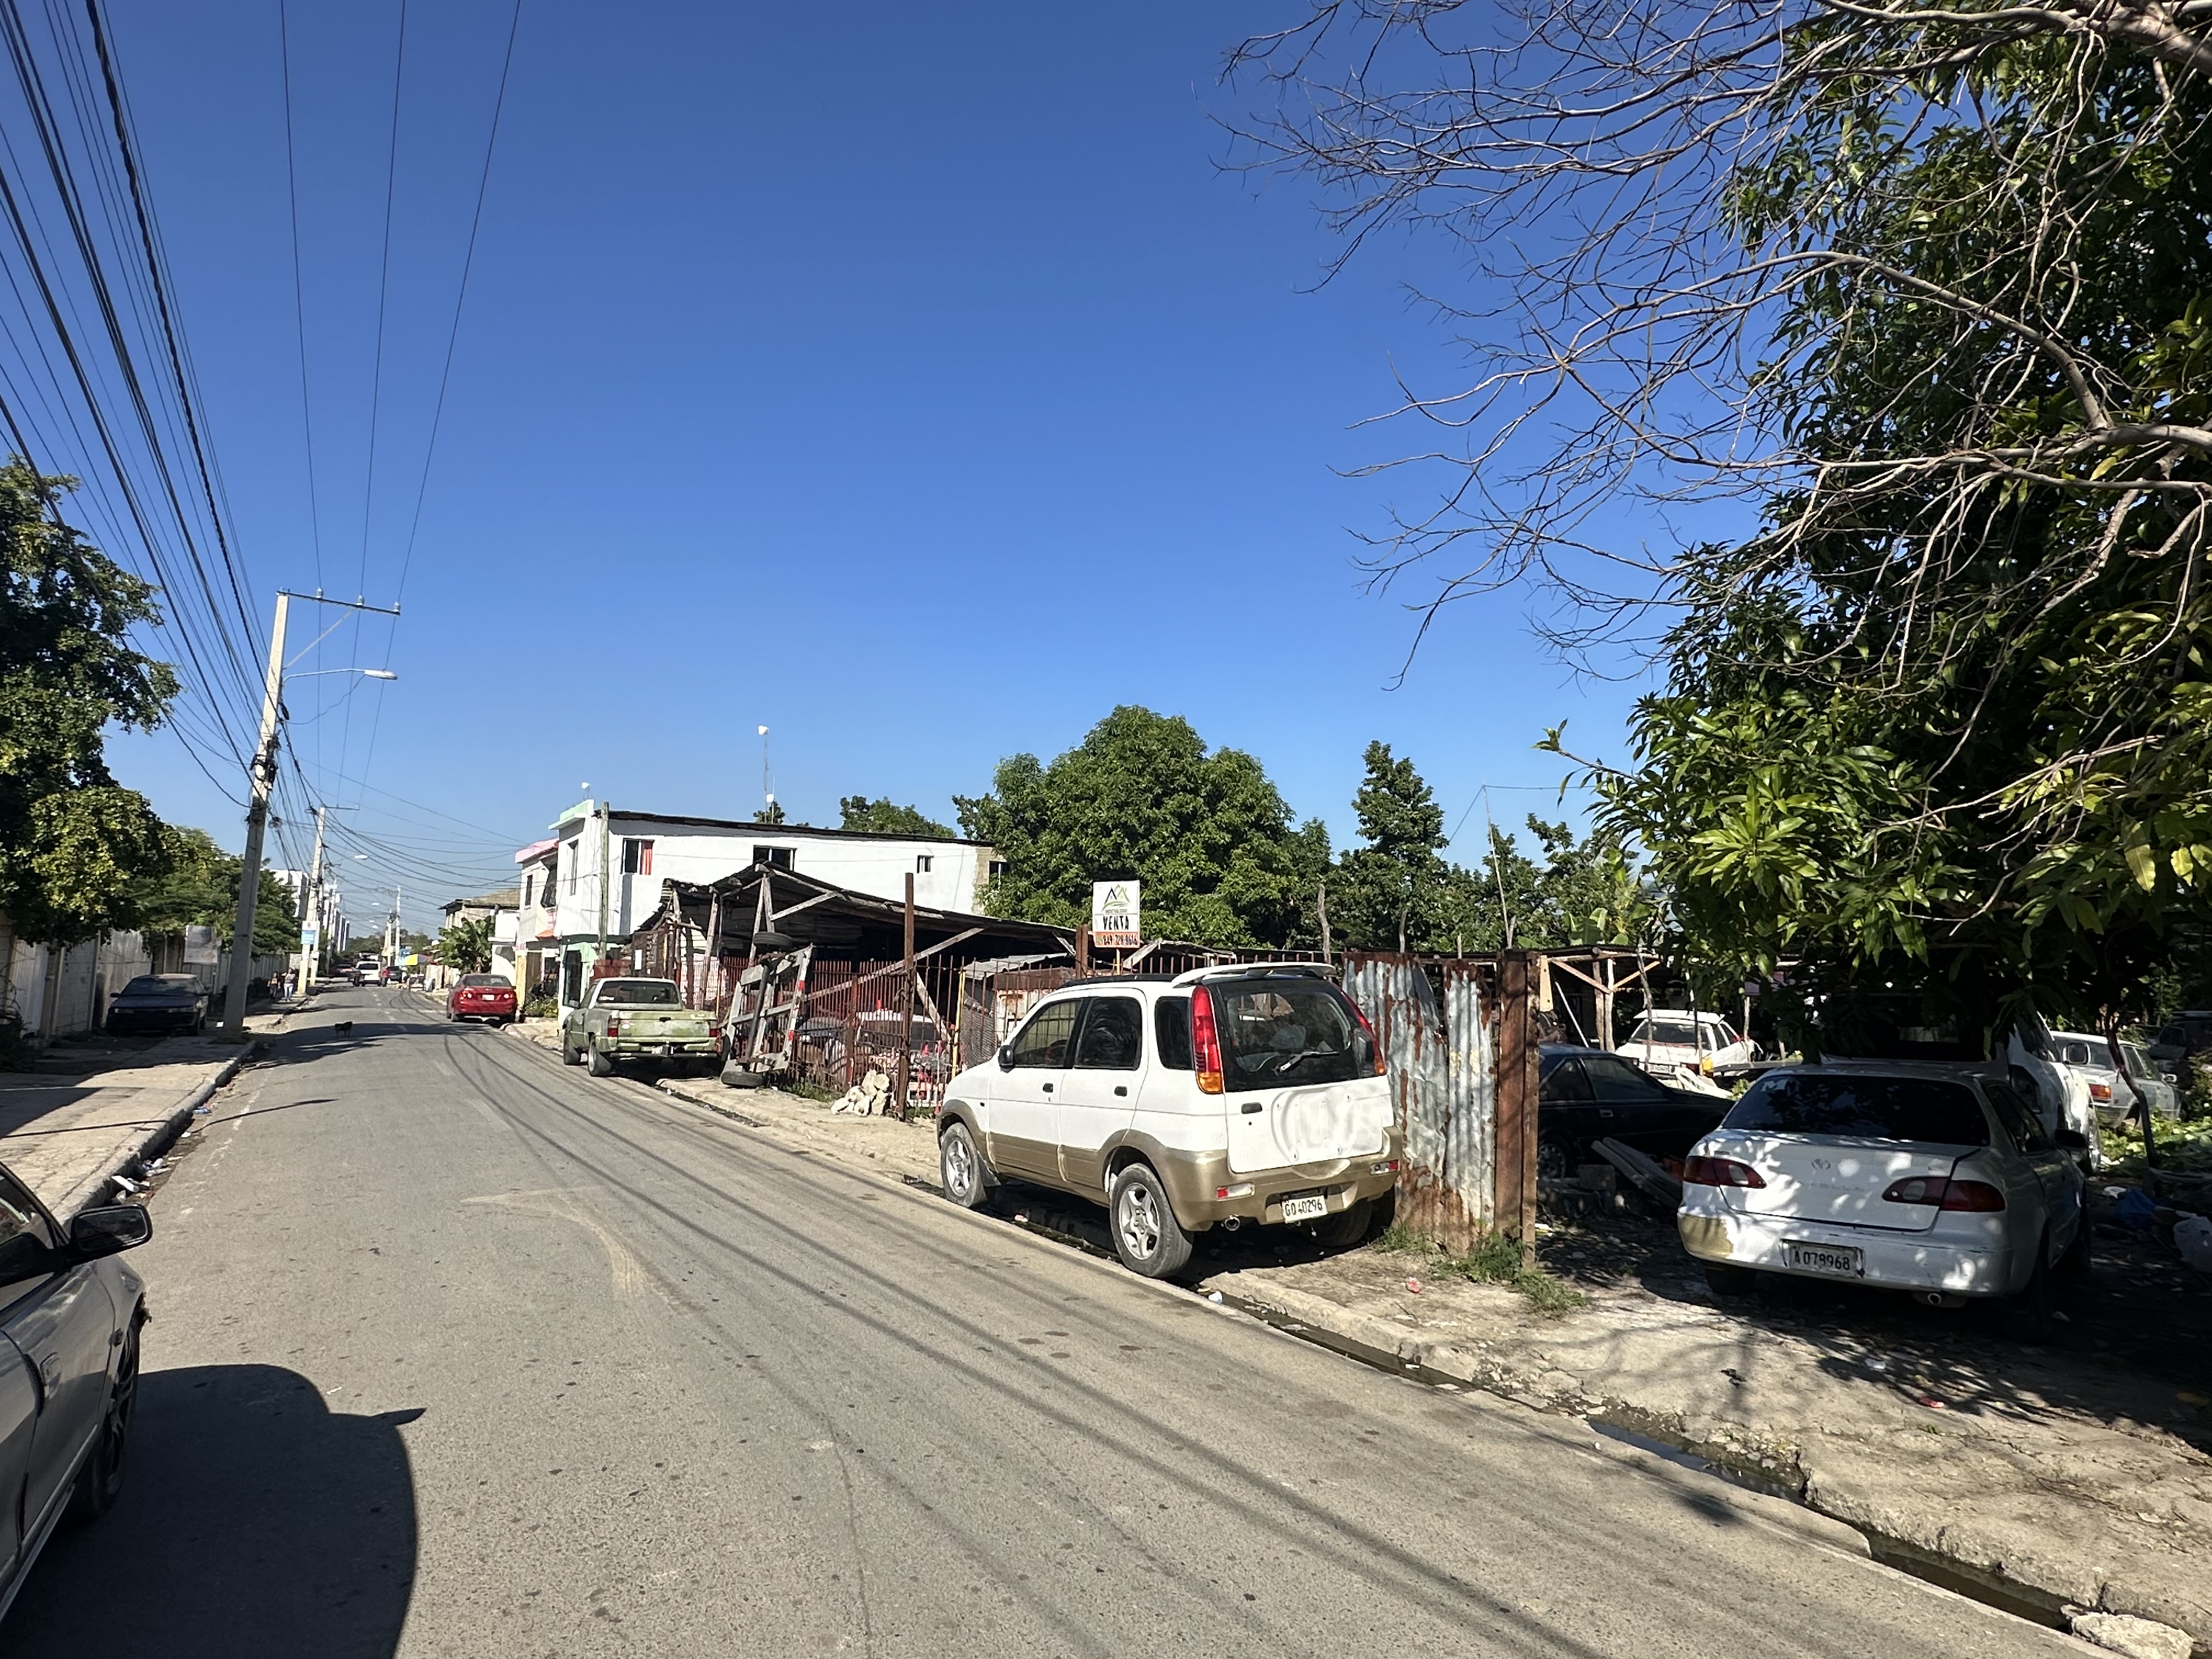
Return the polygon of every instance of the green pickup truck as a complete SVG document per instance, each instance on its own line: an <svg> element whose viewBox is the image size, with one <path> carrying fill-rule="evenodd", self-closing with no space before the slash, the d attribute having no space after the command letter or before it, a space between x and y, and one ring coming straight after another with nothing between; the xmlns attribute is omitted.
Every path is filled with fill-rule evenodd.
<svg viewBox="0 0 2212 1659"><path fill-rule="evenodd" d="M584 1003L564 1014L562 1030L562 1052L566 1064L586 1064L592 1076L608 1076L618 1062L639 1061L703 1071L719 1069L720 1059L711 1013L684 1007L678 986L672 980L623 977L595 981L588 987Z"/></svg>

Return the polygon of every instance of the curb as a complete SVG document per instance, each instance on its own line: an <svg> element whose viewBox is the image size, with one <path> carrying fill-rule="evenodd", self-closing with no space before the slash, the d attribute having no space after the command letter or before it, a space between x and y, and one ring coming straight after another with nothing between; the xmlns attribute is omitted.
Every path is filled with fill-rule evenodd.
<svg viewBox="0 0 2212 1659"><path fill-rule="evenodd" d="M114 1179L134 1164L158 1155L173 1142L194 1113L241 1069L250 1054L251 1046L223 1061L215 1076L197 1086L161 1123L142 1137L137 1146L111 1158L99 1173L77 1185L55 1209L56 1218L66 1225L78 1212L106 1197Z"/></svg>

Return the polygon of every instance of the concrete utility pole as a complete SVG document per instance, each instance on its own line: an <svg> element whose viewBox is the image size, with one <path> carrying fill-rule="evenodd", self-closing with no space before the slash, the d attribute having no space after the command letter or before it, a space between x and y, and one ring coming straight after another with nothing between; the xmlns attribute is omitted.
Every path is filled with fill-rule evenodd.
<svg viewBox="0 0 2212 1659"><path fill-rule="evenodd" d="M310 872L302 893L301 921L313 943L312 948L303 951L299 990L303 994L313 979L319 976L324 945L321 885L325 852L326 805L315 806L316 834Z"/></svg>
<svg viewBox="0 0 2212 1659"><path fill-rule="evenodd" d="M280 591L276 598L258 739L250 768L250 803L231 948L223 1023L225 1036L234 1041L242 1037L268 801L275 775L289 594Z"/></svg>
<svg viewBox="0 0 2212 1659"><path fill-rule="evenodd" d="M250 799L224 1005L223 1036L229 1041L244 1040L244 1019L269 799L274 782L283 716L283 690L287 666L284 653L289 602L295 598L350 610L398 616L399 611L325 599L320 594L303 596L280 590L276 597L258 738L249 769ZM313 672L356 673L372 678L392 681L398 677L388 670L349 669ZM307 648L311 649L338 625L335 623Z"/></svg>

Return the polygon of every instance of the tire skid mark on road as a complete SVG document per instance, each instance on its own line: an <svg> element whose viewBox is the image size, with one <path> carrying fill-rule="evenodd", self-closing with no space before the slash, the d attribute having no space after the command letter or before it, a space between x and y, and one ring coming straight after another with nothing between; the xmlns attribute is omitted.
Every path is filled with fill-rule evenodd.
<svg viewBox="0 0 2212 1659"><path fill-rule="evenodd" d="M619 1296L638 1296L645 1290L648 1278L636 1254L610 1229L571 1200L570 1194L590 1188L549 1188L518 1193L483 1195L462 1199L463 1204L498 1206L520 1213L541 1216L573 1222L592 1234L608 1255L611 1286Z"/></svg>

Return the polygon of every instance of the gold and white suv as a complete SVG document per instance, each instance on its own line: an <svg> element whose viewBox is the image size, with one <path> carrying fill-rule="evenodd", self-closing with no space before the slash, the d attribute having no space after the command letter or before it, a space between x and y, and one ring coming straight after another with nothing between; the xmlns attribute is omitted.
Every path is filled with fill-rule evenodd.
<svg viewBox="0 0 2212 1659"><path fill-rule="evenodd" d="M1115 977L1073 981L1039 1003L993 1060L955 1076L939 1111L941 1166L945 1194L967 1208L983 1206L1003 1177L1038 1183L1106 1204L1116 1251L1131 1269L1152 1278L1175 1273L1189 1260L1194 1232L1252 1224L1307 1224L1327 1243L1349 1245L1365 1237L1395 1186L1401 1153L1385 1066L1366 1018L1320 968L1272 966L1206 969L1172 978Z"/></svg>

